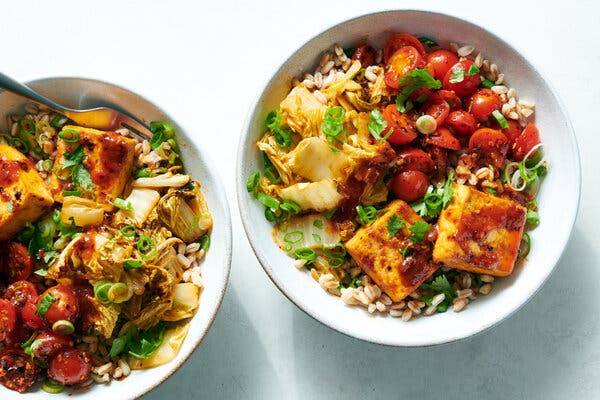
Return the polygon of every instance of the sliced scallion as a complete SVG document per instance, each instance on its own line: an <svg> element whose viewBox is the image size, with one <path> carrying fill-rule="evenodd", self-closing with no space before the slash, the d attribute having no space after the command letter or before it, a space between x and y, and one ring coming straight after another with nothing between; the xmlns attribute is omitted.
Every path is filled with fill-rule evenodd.
<svg viewBox="0 0 600 400"><path fill-rule="evenodd" d="M289 232L284 235L283 240L287 243L291 244L295 244L299 242L304 239L304 234L301 230L297 230L295 231Z"/></svg>
<svg viewBox="0 0 600 400"><path fill-rule="evenodd" d="M58 134L58 137L64 141L68 143L73 143L77 142L80 138L80 135L78 131L74 129L70 128L64 128L66 129L62 129Z"/></svg>
<svg viewBox="0 0 600 400"><path fill-rule="evenodd" d="M436 131L437 127L437 123L434 117L430 115L426 114L419 117L416 122L416 126L420 133L427 135L432 133Z"/></svg>
<svg viewBox="0 0 600 400"><path fill-rule="evenodd" d="M55 333L65 335L69 335L73 333L75 329L73 323L67 320L58 320L60 321L56 321L52 326L52 329Z"/></svg>
<svg viewBox="0 0 600 400"><path fill-rule="evenodd" d="M113 202L113 205L118 208L125 211L131 211L133 210L132 203L121 198L117 197Z"/></svg>
<svg viewBox="0 0 600 400"><path fill-rule="evenodd" d="M492 112L492 116L495 118L502 129L505 129L509 127L508 123L506 119L499 110L495 110Z"/></svg>
<svg viewBox="0 0 600 400"><path fill-rule="evenodd" d="M121 233L126 237L131 237L135 236L137 232L136 228L132 225L124 225L120 230Z"/></svg>
<svg viewBox="0 0 600 400"><path fill-rule="evenodd" d="M299 248L294 251L294 253L297 259L301 259L306 260L310 262L314 261L317 257L316 253L313 249L305 247L303 248Z"/></svg>

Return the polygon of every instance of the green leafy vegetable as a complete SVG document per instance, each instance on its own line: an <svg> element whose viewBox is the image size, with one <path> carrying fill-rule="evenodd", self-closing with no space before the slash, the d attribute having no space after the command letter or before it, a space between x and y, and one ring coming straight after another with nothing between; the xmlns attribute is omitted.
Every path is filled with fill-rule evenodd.
<svg viewBox="0 0 600 400"><path fill-rule="evenodd" d="M493 81L486 79L485 79L480 83L480 87L489 89L496 85L495 84Z"/></svg>
<svg viewBox="0 0 600 400"><path fill-rule="evenodd" d="M205 252L209 250L211 242L211 238L210 234L207 233L199 239L200 247L201 249L205 251Z"/></svg>
<svg viewBox="0 0 600 400"><path fill-rule="evenodd" d="M273 130L281 125L282 117L281 112L277 109L268 113L265 122L266 127L270 130Z"/></svg>
<svg viewBox="0 0 600 400"><path fill-rule="evenodd" d="M453 194L453 190L452 185L454 181L454 174L451 170L448 174L446 181L444 184L442 192L442 209L446 208L447 206L450 202L452 198Z"/></svg>
<svg viewBox="0 0 600 400"><path fill-rule="evenodd" d="M469 69L466 75L469 76L473 76L479 73L480 71L476 64L473 63L469 68Z"/></svg>
<svg viewBox="0 0 600 400"><path fill-rule="evenodd" d="M432 76L427 69L415 69L406 74L399 82L399 87L401 90L396 99L396 106L398 110L403 113L412 108L412 102L409 106L407 104L409 96L415 91L428 88L437 89L441 88L441 82Z"/></svg>
<svg viewBox="0 0 600 400"><path fill-rule="evenodd" d="M57 298L50 293L47 293L40 301L36 309L36 315L37 313L40 317L44 317L49 309L51 307L53 303L57 301Z"/></svg>
<svg viewBox="0 0 600 400"><path fill-rule="evenodd" d="M259 171L255 171L250 174L250 175L247 180L246 187L247 187L247 191L252 193L256 191L259 185L260 179L260 173Z"/></svg>
<svg viewBox="0 0 600 400"><path fill-rule="evenodd" d="M123 264L124 269L127 270L136 269L141 267L142 265L143 267L143 262L139 260L125 260Z"/></svg>
<svg viewBox="0 0 600 400"><path fill-rule="evenodd" d="M437 312L445 312L450 304L451 306L454 296L454 292L445 274L442 273L434 278L432 282L428 284L426 283L422 284L419 289L423 292L421 299L429 306L431 306L433 298L438 294L443 293L445 297L444 299L437 307Z"/></svg>
<svg viewBox="0 0 600 400"><path fill-rule="evenodd" d="M401 217L396 214L395 214L388 220L387 227L388 232L389 236L389 239L392 239L402 228L406 226L405 222Z"/></svg>
<svg viewBox="0 0 600 400"><path fill-rule="evenodd" d="M387 127L387 123L383 117L382 113L376 109L370 112L371 122L368 123L368 129L370 133L376 140L381 141L386 140L392 133L394 129L390 129L386 135L382 138L381 134Z"/></svg>
<svg viewBox="0 0 600 400"><path fill-rule="evenodd" d="M509 127L509 125L506 119L499 110L494 110L492 113L492 114L497 121L501 128L504 129Z"/></svg>
<svg viewBox="0 0 600 400"><path fill-rule="evenodd" d="M324 114L324 119L322 125L322 130L327 136L327 140L331 143L339 134L343 132L343 121L345 114L345 110L340 106L336 106L338 107L327 108Z"/></svg>
<svg viewBox="0 0 600 400"><path fill-rule="evenodd" d="M140 333L138 337L132 335L127 341L127 350L129 354L137 358L142 359L147 358L153 354L158 349L162 343L164 338L165 326L164 322L161 321L151 328Z"/></svg>
<svg viewBox="0 0 600 400"><path fill-rule="evenodd" d="M416 221L409 229L412 234L412 235L408 238L414 242L422 242L424 239L431 226L431 225L426 222L422 221Z"/></svg>
<svg viewBox="0 0 600 400"><path fill-rule="evenodd" d="M293 131L288 126L280 128L273 128L273 132L276 143L282 148L286 148L292 145L293 141L291 137Z"/></svg>
<svg viewBox="0 0 600 400"><path fill-rule="evenodd" d="M317 219L313 221L313 226L315 226L317 228L322 229L323 227L323 221L319 219Z"/></svg>
<svg viewBox="0 0 600 400"><path fill-rule="evenodd" d="M438 46L438 43L434 40L428 37L426 37L422 36L424 37L419 37L418 39L422 44L426 45L431 48L431 47L435 47Z"/></svg>
<svg viewBox="0 0 600 400"><path fill-rule="evenodd" d="M162 144L164 142L174 137L174 129L172 125L167 122L163 121L152 121L150 124L150 128L153 133L152 137L149 141L150 146L154 149L159 148Z"/></svg>

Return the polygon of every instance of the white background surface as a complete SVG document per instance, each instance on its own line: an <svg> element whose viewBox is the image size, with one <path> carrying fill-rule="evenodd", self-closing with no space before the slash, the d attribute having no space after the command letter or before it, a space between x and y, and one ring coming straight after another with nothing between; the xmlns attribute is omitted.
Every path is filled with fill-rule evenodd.
<svg viewBox="0 0 600 400"><path fill-rule="evenodd" d="M600 399L600 314L598 310L600 214L600 185L596 156L600 143L598 125L600 105L600 45L599 3L594 1L566 2L503 1L494 3L458 1L306 1L297 3L278 0L247 2L154 1L48 2L15 1L3 3L0 29L1 71L23 81L52 76L81 76L109 81L133 90L153 101L188 129L194 126L197 143L207 149L218 163L232 209L234 250L230 285L216 322L199 349L172 378L148 395L148 399L171 398L242 399L385 398L442 399L467 398L506 399ZM303 42L333 24L363 13L393 8L427 9L449 13L476 23L501 36L527 57L553 85L569 112L580 146L583 185L579 216L571 240L553 276L529 304L495 329L459 343L424 349L398 349L369 344L336 333L302 313L275 288L260 267L246 241L237 212L234 186L235 152L241 127L253 97L277 66Z"/></svg>

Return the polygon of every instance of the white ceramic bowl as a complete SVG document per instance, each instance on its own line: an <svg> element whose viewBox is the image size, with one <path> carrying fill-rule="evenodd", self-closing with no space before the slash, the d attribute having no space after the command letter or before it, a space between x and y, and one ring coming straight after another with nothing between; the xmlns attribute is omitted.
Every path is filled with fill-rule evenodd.
<svg viewBox="0 0 600 400"><path fill-rule="evenodd" d="M339 24L314 37L292 54L271 77L258 97L250 112L239 144L237 178L238 204L246 232L255 253L267 274L283 293L302 310L329 327L351 336L376 343L399 346L425 346L450 342L471 336L498 323L525 304L541 287L555 267L569 238L577 212L580 189L580 166L576 140L567 116L559 100L548 84L528 61L503 40L483 28L454 17L430 12L404 10L384 12L362 16ZM271 241L272 225L264 219L264 208L247 193L244 182L253 170L262 170L261 156L254 143L264 134L264 120L269 111L276 108L289 91L291 78L301 76L302 71L314 71L322 53L336 43L346 47L352 47L365 41L380 48L392 32L404 32L436 38L446 49L450 41L473 45L489 59L496 63L510 85L516 89L520 98L536 102L535 122L545 144L544 153L549 163L549 174L544 180L538 197L541 224L531 232L532 250L526 262L509 277L497 280L491 295L480 297L460 313L448 312L425 318L418 318L407 323L394 318L368 314L363 308L346 306L340 299L328 294L304 271L299 271L292 266L292 260Z"/></svg>
<svg viewBox="0 0 600 400"><path fill-rule="evenodd" d="M183 128L156 106L140 96L118 86L94 80L75 78L49 78L33 81L27 85L63 105L75 108L90 108L102 105L112 105L125 109L147 122L154 120L168 120L176 127L177 138L186 172L202 183L202 192L206 199L214 219L214 226L211 236L211 246L201 267L205 286L200 297L200 307L196 315L192 318L189 332L176 358L169 363L156 368L132 372L131 376L122 381L114 381L107 385L93 385L90 390L80 392L67 390L59 395L48 394L38 388L23 395L0 386L0 399L58 399L63 398L94 399L131 399L139 397L164 381L179 368L198 346L208 331L221 304L228 281L231 259L231 223L228 205L221 179L213 172L218 170L212 164L205 153L195 146L192 139L186 132L193 132ZM23 112L24 99L7 92L0 92L0 128L6 132L6 114Z"/></svg>

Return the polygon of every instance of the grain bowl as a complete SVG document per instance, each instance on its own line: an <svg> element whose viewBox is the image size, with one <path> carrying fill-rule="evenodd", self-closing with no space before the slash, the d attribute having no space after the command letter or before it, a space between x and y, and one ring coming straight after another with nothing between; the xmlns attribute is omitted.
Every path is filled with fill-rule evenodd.
<svg viewBox="0 0 600 400"><path fill-rule="evenodd" d="M419 11L390 11L359 17L337 25L312 39L288 58L269 80L251 112L240 142L238 157L238 201L246 232L261 265L280 290L305 312L338 331L372 342L401 346L419 346L445 343L470 336L499 322L523 305L541 286L555 266L568 239L576 214L579 196L579 161L575 137L558 99L533 66L503 40L481 28L451 16ZM475 233L470 226L482 224L483 215L502 208L502 225ZM433 55L443 53L446 65L431 62ZM463 115L467 113L473 128L464 130ZM479 238L480 242L460 243L460 237ZM416 176L425 183L406 186ZM522 232L525 225L537 225L527 234ZM543 150L535 139L538 128ZM529 160L535 154L545 159Z"/></svg>

